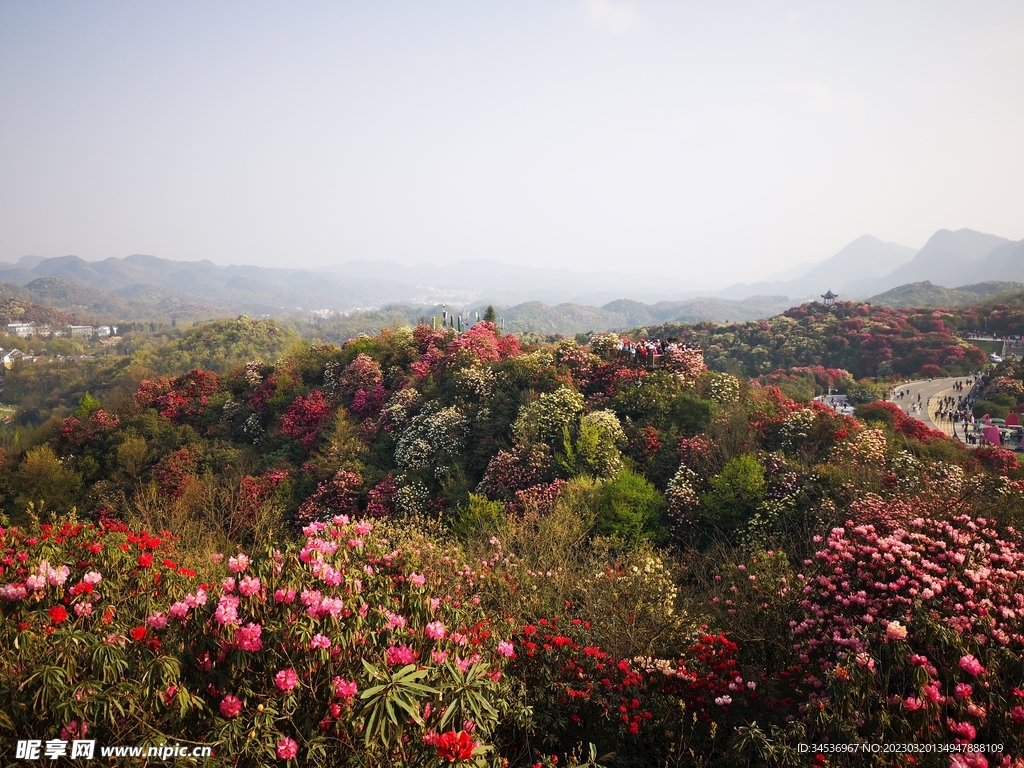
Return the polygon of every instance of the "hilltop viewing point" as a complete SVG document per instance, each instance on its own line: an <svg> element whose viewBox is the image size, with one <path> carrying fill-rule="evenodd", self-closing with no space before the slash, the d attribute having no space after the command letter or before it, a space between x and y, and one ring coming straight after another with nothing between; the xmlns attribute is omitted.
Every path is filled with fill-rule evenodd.
<svg viewBox="0 0 1024 768"><path fill-rule="evenodd" d="M838 298L838 294L834 294L830 289L825 294L821 295L824 305L830 307L834 305L837 298Z"/></svg>

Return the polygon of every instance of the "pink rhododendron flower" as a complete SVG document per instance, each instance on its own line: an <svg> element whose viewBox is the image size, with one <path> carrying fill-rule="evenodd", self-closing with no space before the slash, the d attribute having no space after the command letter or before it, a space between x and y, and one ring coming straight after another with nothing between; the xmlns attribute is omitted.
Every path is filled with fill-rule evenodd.
<svg viewBox="0 0 1024 768"><path fill-rule="evenodd" d="M321 616L329 615L336 619L340 617L345 610L344 601L342 598L336 598L328 597L322 599L319 606L316 606L316 613Z"/></svg>
<svg viewBox="0 0 1024 768"><path fill-rule="evenodd" d="M220 713L225 717L230 718L236 717L242 711L242 701L233 695L226 695L221 701L219 708Z"/></svg>
<svg viewBox="0 0 1024 768"><path fill-rule="evenodd" d="M966 683L960 683L955 686L955 699L962 700L968 698L972 695L973 691L972 686Z"/></svg>
<svg viewBox="0 0 1024 768"><path fill-rule="evenodd" d="M163 629L167 624L167 616L161 612L156 612L147 618L147 624L154 629Z"/></svg>
<svg viewBox="0 0 1024 768"><path fill-rule="evenodd" d="M972 724L965 722L959 722L948 718L947 723L951 732L960 738L970 741L974 739L976 735L976 729Z"/></svg>
<svg viewBox="0 0 1024 768"><path fill-rule="evenodd" d="M250 576L245 576L239 584L238 591L245 596L252 596L257 594L261 588L261 583L259 578Z"/></svg>
<svg viewBox="0 0 1024 768"><path fill-rule="evenodd" d="M262 625L250 622L243 627L239 628L235 637L235 642L239 649L250 652L257 652L263 649L261 636L262 630Z"/></svg>
<svg viewBox="0 0 1024 768"><path fill-rule="evenodd" d="M88 571L82 578L82 582L95 585L102 581L102 577L100 573L95 571Z"/></svg>
<svg viewBox="0 0 1024 768"><path fill-rule="evenodd" d="M959 664L960 668L969 674L977 676L984 671L984 667L975 656L968 654L960 658Z"/></svg>
<svg viewBox="0 0 1024 768"><path fill-rule="evenodd" d="M369 522L365 521L359 521L354 527L354 532L359 536L365 536L370 533L373 529L373 524Z"/></svg>
<svg viewBox="0 0 1024 768"><path fill-rule="evenodd" d="M298 753L298 746L296 741L288 737L283 737L277 742L276 749L276 754L280 759L289 760L295 758Z"/></svg>
<svg viewBox="0 0 1024 768"><path fill-rule="evenodd" d="M0 592L0 593L6 600L13 601L21 600L26 598L28 593L24 586L16 584L6 584Z"/></svg>
<svg viewBox="0 0 1024 768"><path fill-rule="evenodd" d="M310 640L310 648L314 650L317 649L329 649L331 646L331 640L324 635L318 633Z"/></svg>
<svg viewBox="0 0 1024 768"><path fill-rule="evenodd" d="M61 566L58 568L53 568L46 560L42 560L39 565L38 571L39 575L46 579L47 583L53 586L58 586L65 583L70 574L70 569L66 566Z"/></svg>
<svg viewBox="0 0 1024 768"><path fill-rule="evenodd" d="M235 579L232 577L227 577L221 581L221 588L224 593L233 593L236 585Z"/></svg>
<svg viewBox="0 0 1024 768"><path fill-rule="evenodd" d="M430 638L436 640L440 640L444 638L446 633L446 629L441 621L435 621L426 625L424 629L425 634Z"/></svg>
<svg viewBox="0 0 1024 768"><path fill-rule="evenodd" d="M356 682L344 680L340 677L335 677L332 681L334 688L335 697L346 699L354 697L358 691L358 686Z"/></svg>
<svg viewBox="0 0 1024 768"><path fill-rule="evenodd" d="M413 650L406 645L389 647L386 652L386 660L388 664L393 666L398 665L403 665L413 663L415 659L415 655Z"/></svg>
<svg viewBox="0 0 1024 768"><path fill-rule="evenodd" d="M233 624L237 623L238 618L237 613L239 602L238 598L231 595L222 595L218 603L218 607L215 611L215 618L219 624L224 625Z"/></svg>
<svg viewBox="0 0 1024 768"><path fill-rule="evenodd" d="M448 655L448 651L444 651L432 650L431 656L434 662L438 664L443 664L447 659Z"/></svg>
<svg viewBox="0 0 1024 768"><path fill-rule="evenodd" d="M274 595L275 601L278 603L289 603L294 602L296 595L295 589L276 589Z"/></svg>
<svg viewBox="0 0 1024 768"><path fill-rule="evenodd" d="M406 626L407 622L404 616L390 612L386 612L390 627L394 629L403 628Z"/></svg>
<svg viewBox="0 0 1024 768"><path fill-rule="evenodd" d="M171 605L168 612L169 617L174 619L179 620L185 617L188 613L189 609L189 605L179 600Z"/></svg>
<svg viewBox="0 0 1024 768"><path fill-rule="evenodd" d="M44 589L46 585L46 578L38 574L34 574L27 577L25 581L25 586L28 590L35 591Z"/></svg>
<svg viewBox="0 0 1024 768"><path fill-rule="evenodd" d="M298 676L294 669L290 668L279 671L275 676L275 685L282 691L290 691L298 685Z"/></svg>
<svg viewBox="0 0 1024 768"><path fill-rule="evenodd" d="M506 641L500 641L497 646L497 653L501 656L509 658L515 657L515 649L513 643Z"/></svg>
<svg viewBox="0 0 1024 768"><path fill-rule="evenodd" d="M965 752L961 753L953 753L950 757L950 768L989 768L990 764L985 755L979 752ZM1016 768L1020 765L1019 761L1008 762L1009 758L1005 758L1000 764L1006 768Z"/></svg>
<svg viewBox="0 0 1024 768"><path fill-rule="evenodd" d="M1010 716L1013 722L1019 725L1024 723L1024 707L1018 705L1010 711Z"/></svg>
<svg viewBox="0 0 1024 768"><path fill-rule="evenodd" d="M237 556L229 558L229 569L235 573L242 573L247 569L250 563L250 559L244 553L239 553Z"/></svg>
<svg viewBox="0 0 1024 768"><path fill-rule="evenodd" d="M426 582L426 578L422 574L416 573L412 573L407 578L408 582L414 586L419 587L424 586Z"/></svg>
<svg viewBox="0 0 1024 768"><path fill-rule="evenodd" d="M74 612L78 617L91 615L93 608L92 603L86 602L74 604Z"/></svg>
<svg viewBox="0 0 1024 768"><path fill-rule="evenodd" d="M921 709L924 705L920 699L915 697L908 697L902 701L902 708L907 711L915 711Z"/></svg>

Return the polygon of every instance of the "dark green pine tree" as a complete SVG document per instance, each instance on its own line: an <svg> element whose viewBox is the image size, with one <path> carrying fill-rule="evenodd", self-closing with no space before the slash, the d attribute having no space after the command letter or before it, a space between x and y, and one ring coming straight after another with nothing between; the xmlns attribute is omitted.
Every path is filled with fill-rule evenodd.
<svg viewBox="0 0 1024 768"><path fill-rule="evenodd" d="M492 323L496 323L496 313L492 305L488 305L484 314L483 319L484 321Z"/></svg>

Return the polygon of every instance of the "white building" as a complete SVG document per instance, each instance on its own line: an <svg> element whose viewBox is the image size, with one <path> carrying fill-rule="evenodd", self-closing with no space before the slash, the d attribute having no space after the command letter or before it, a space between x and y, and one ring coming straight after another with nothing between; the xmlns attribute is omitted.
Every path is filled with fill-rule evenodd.
<svg viewBox="0 0 1024 768"><path fill-rule="evenodd" d="M9 335L15 335L22 338L27 338L33 336L35 333L35 328L34 323L9 323L7 326L7 331Z"/></svg>
<svg viewBox="0 0 1024 768"><path fill-rule="evenodd" d="M79 337L91 337L95 334L95 330L92 326L76 325L71 325L69 328L70 335L72 338Z"/></svg>

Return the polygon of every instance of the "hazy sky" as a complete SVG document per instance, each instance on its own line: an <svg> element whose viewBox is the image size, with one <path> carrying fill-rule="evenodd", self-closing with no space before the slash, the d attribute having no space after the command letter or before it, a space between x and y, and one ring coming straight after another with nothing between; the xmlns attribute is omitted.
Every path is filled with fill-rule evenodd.
<svg viewBox="0 0 1024 768"><path fill-rule="evenodd" d="M360 258L438 263L481 257L536 266L664 272L718 285L754 279L800 262L823 259L863 233L919 248L936 229L965 227L1024 239L1024 2L743 3L592 0L488 2L30 2L0 2L0 260L73 254L92 260L141 252L174 259L310 267Z"/></svg>

